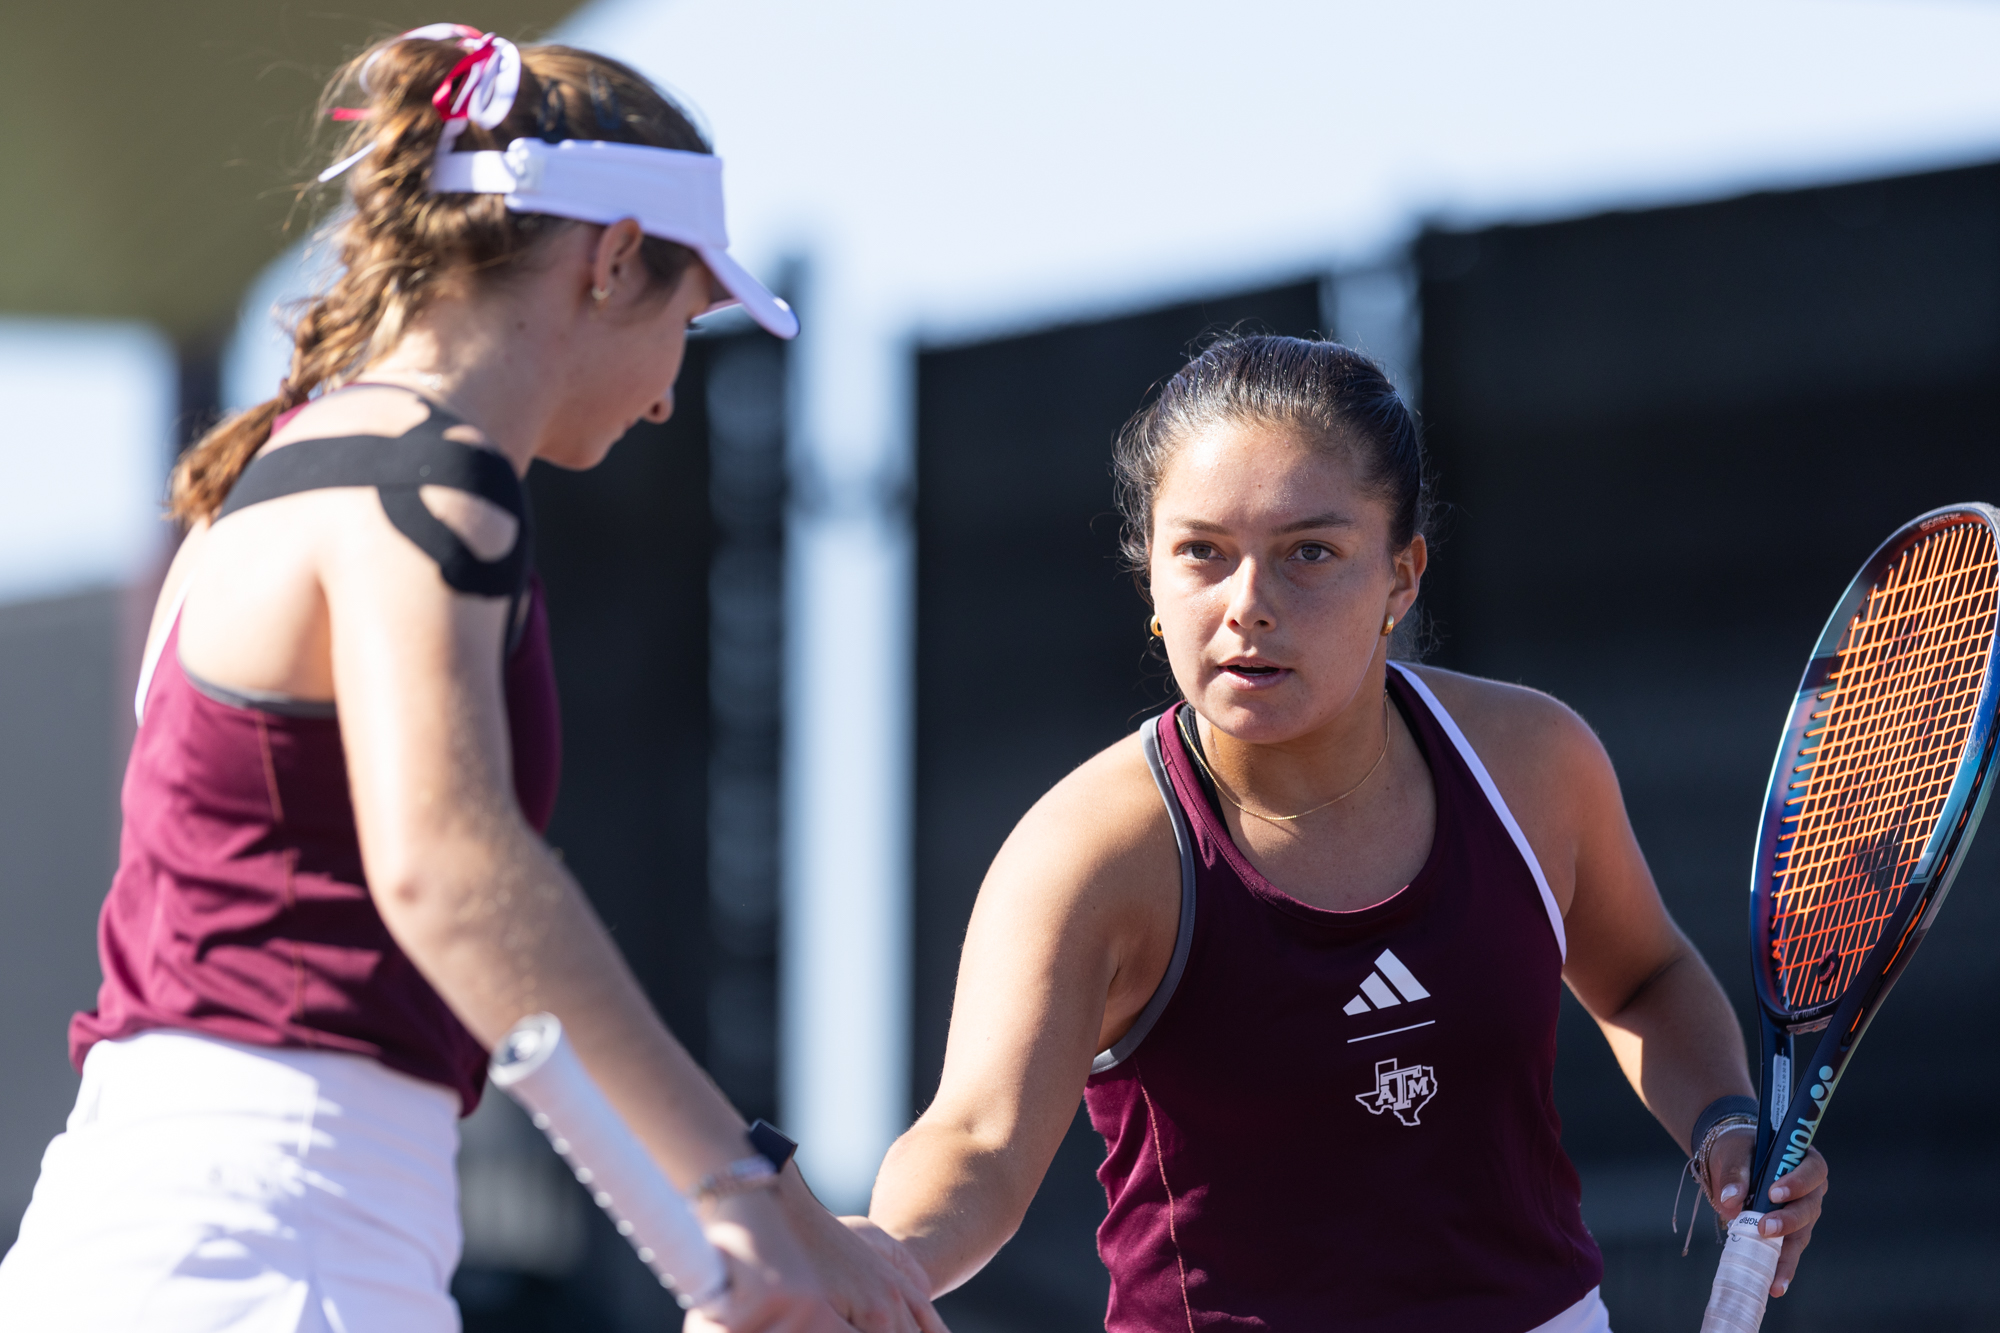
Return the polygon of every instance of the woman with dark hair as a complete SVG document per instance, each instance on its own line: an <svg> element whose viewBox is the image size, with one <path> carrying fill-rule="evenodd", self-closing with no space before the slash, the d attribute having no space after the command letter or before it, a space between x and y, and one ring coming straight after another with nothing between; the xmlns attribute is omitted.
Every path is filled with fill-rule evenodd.
<svg viewBox="0 0 2000 1333"><path fill-rule="evenodd" d="M1416 421L1374 363L1335 343L1250 336L1219 341L1183 369L1121 435L1115 460L1128 555L1149 593L1181 702L1066 777L1023 817L991 866L967 932L942 1082L935 1101L885 1160L870 1209L879 1243L901 1242L943 1293L975 1274L1017 1227L1082 1096L1107 1146L1099 1251L1112 1276L1107 1326L1118 1333L1220 1327L1578 1333L1607 1328L1599 1254L1579 1215L1579 1182L1561 1147L1551 1083L1560 984L1594 1015L1647 1108L1694 1159L1701 1185L1724 1218L1741 1211L1756 1108L1738 1023L1712 975L1667 914L1631 831L1609 760L1590 729L1559 702L1531 690L1390 660L1391 634L1411 613L1427 563L1425 466ZM1773 1294L1788 1286L1821 1206L1826 1167L1815 1157L1762 1226L1787 1238Z"/></svg>
<svg viewBox="0 0 2000 1333"><path fill-rule="evenodd" d="M351 211L338 224L340 276L298 316L292 368L277 397L219 424L177 466L170 508L189 527L158 602L137 702L141 720L125 781L120 863L100 920L100 1000L70 1030L83 1087L0 1274L0 1327L38 1330L446 1332L460 1322L447 1287L458 1257L454 1122L480 1098L489 1048L523 1015L552 1010L607 1096L701 1215L733 1282L712 1316L731 1329L942 1329L919 1287L815 1204L779 1138L749 1138L742 1120L659 1020L573 879L540 837L555 804L559 742L547 618L530 559L531 526L520 478L534 460L588 469L638 420L666 420L691 319L736 301L779 337L797 331L791 313L728 255L718 160L682 111L631 69L590 53L436 24L375 45L336 76L327 101L355 129L343 152Z"/></svg>

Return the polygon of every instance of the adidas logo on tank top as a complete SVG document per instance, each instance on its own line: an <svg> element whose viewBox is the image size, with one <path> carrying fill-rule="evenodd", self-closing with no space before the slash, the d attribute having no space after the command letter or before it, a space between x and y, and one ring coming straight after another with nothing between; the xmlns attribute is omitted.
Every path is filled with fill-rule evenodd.
<svg viewBox="0 0 2000 1333"><path fill-rule="evenodd" d="M1348 1016L1359 1016L1407 1002L1414 1002L1429 998L1430 993L1392 952L1385 949L1375 960L1375 969L1362 981L1360 991L1342 1009Z"/></svg>

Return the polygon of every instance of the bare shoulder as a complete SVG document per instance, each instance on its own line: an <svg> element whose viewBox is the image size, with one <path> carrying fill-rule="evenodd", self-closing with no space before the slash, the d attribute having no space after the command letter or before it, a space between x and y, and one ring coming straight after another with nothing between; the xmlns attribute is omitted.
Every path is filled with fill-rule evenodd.
<svg viewBox="0 0 2000 1333"><path fill-rule="evenodd" d="M1179 862L1173 827L1136 733L1102 750L1052 787L1019 821L996 857L981 888L968 933L963 977L980 974L973 960L1004 956L1031 959L1025 966L1076 981L1089 976L1091 1033L1101 1042L1115 1040L1155 988L1172 951L1180 904Z"/></svg>
<svg viewBox="0 0 2000 1333"><path fill-rule="evenodd" d="M307 441L358 436L399 437L430 418L431 407L407 390L391 387L356 386L312 401L266 443L259 455ZM498 560L513 548L519 532L519 520L501 507L478 496L443 486L425 486L419 491L424 505L482 560ZM314 511L327 511L342 531L351 531L348 505L308 491L276 502L287 505L287 523ZM491 447L485 435L472 425L458 421L444 430L444 438L476 447ZM370 523L367 534L374 540L384 540L386 528Z"/></svg>
<svg viewBox="0 0 2000 1333"><path fill-rule="evenodd" d="M311 400L279 430L273 434L261 452L268 452L302 441L362 435L400 436L429 418L430 411L426 404L409 392L396 389L359 386Z"/></svg>
<svg viewBox="0 0 2000 1333"><path fill-rule="evenodd" d="M1605 830L1625 828L1622 799L1610 759L1594 731L1573 709L1548 694L1530 688L1429 667L1413 668L1464 733L1538 856L1559 904L1566 913L1573 895L1578 851Z"/></svg>
<svg viewBox="0 0 2000 1333"><path fill-rule="evenodd" d="M1046 907L1062 912L1120 904L1150 907L1162 891L1178 892L1178 856L1172 825L1146 759L1139 735L1134 733L1099 752L1053 786L1022 816L996 858L981 896L1030 897L1042 900Z"/></svg>
<svg viewBox="0 0 2000 1333"><path fill-rule="evenodd" d="M1488 767L1497 774L1502 767L1538 770L1551 776L1579 765L1594 765L1603 752L1594 731L1572 708L1548 694L1528 687L1426 666L1413 666L1415 672L1438 699Z"/></svg>
<svg viewBox="0 0 2000 1333"><path fill-rule="evenodd" d="M430 418L433 408L409 390L391 386L356 385L312 400L266 442L266 451L301 441L362 435L401 436ZM459 420L444 431L445 438L476 446L490 446L488 438L475 426Z"/></svg>
<svg viewBox="0 0 2000 1333"><path fill-rule="evenodd" d="M1115 865L1135 853L1157 848L1163 836L1172 849L1172 826L1147 761L1139 732L1135 732L1110 745L1071 772L1040 798L1017 825L1016 833L1038 842L1048 839L1059 843L1065 855L1097 868Z"/></svg>

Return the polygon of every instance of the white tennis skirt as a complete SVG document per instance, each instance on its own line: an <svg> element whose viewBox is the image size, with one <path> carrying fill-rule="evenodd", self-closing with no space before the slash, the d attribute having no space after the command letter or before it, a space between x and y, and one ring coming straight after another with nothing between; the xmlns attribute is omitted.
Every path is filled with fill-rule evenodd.
<svg viewBox="0 0 2000 1333"><path fill-rule="evenodd" d="M1528 1331L1528 1333L1611 1333L1607 1309L1601 1299L1600 1288L1593 1288L1589 1293L1566 1311Z"/></svg>
<svg viewBox="0 0 2000 1333"><path fill-rule="evenodd" d="M182 1032L158 1031L92 1047L68 1128L50 1144L16 1243L0 1265L0 1329L43 1333L457 1333L461 1320L447 1288L461 1249L454 1167L459 1104L456 1094L353 1055L252 1047Z"/></svg>

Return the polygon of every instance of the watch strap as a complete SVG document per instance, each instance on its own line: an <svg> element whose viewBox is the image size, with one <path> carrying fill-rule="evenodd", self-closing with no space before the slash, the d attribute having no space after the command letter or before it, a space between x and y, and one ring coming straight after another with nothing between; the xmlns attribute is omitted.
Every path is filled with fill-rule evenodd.
<svg viewBox="0 0 2000 1333"><path fill-rule="evenodd" d="M746 1134L751 1145L759 1155L769 1162L774 1172L781 1172L797 1151L797 1143L761 1118L753 1121Z"/></svg>

